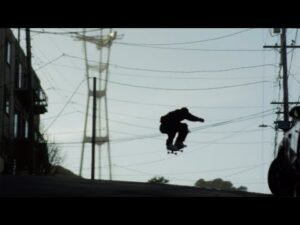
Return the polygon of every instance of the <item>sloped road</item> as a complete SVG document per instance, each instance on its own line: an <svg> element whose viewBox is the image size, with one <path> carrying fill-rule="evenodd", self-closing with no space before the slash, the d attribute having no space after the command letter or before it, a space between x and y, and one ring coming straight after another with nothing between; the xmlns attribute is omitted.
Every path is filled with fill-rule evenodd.
<svg viewBox="0 0 300 225"><path fill-rule="evenodd" d="M98 180L92 181L91 180L74 177L65 176L55 177L29 176L18 176L0 175L0 198L15 197L93 197L270 197L271 195L255 193L245 192L227 191L206 189L186 186L170 185L154 184L133 182L113 181L102 181Z"/></svg>

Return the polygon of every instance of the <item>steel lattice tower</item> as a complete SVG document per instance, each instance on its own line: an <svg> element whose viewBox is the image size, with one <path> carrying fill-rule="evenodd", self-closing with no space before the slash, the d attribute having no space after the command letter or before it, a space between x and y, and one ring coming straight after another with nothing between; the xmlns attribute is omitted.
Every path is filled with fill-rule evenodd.
<svg viewBox="0 0 300 225"><path fill-rule="evenodd" d="M86 29L83 29L83 35L77 35L75 39L83 41L83 47L85 62L87 85L87 100L85 117L84 126L84 130L82 144L80 163L79 174L81 177L83 168L86 144L92 143L92 137L88 133L87 129L89 122L90 100L92 100L93 94L93 89L91 91L90 76L93 71L99 82L97 85L96 95L97 101L97 107L96 105L98 116L96 138L96 143L99 150L95 152L98 156L99 179L101 179L101 172L102 159L101 155L102 151L102 147L106 147L108 159L109 173L109 179L112 180L112 175L111 158L109 136L108 110L107 105L107 85L109 73L109 68L110 52L112 43L116 38L117 33L110 28L108 34L104 34L103 29L100 29L100 36L90 36L86 35ZM99 60L98 64L91 64L88 57L88 44L95 45L99 53ZM105 123L101 122L105 121Z"/></svg>

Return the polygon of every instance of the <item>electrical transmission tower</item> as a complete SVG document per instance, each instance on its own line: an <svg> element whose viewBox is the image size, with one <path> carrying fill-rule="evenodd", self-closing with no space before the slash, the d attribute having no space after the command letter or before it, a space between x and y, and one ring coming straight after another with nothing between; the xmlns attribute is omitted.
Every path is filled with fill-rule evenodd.
<svg viewBox="0 0 300 225"><path fill-rule="evenodd" d="M98 115L98 120L96 126L96 133L94 139L99 150L95 152L98 154L98 171L99 179L101 179L102 169L101 171L102 159L101 154L104 146L107 151L108 164L109 168L109 178L111 181L112 177L111 158L109 136L108 110L107 105L107 85L109 72L109 68L110 52L112 43L116 38L117 33L110 28L108 34L104 34L103 29L100 29L100 36L90 36L86 35L86 29L83 29L83 34L76 35L76 39L83 42L83 47L85 62L87 85L87 101L84 125L84 130L82 144L80 163L79 173L80 177L82 175L84 160L86 144L92 144L92 135L88 134L89 117L90 105L90 101L93 96L93 90L91 89L92 85L90 83L92 76L97 78L98 82L96 93L96 107ZM88 44L93 45L98 51L99 55L99 60L98 64L90 64L88 56Z"/></svg>

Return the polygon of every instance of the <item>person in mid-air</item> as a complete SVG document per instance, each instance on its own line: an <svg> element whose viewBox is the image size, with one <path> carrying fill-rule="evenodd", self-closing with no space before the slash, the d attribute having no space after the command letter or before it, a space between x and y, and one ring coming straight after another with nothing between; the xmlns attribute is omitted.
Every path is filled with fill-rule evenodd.
<svg viewBox="0 0 300 225"><path fill-rule="evenodd" d="M168 135L166 142L167 149L173 151L177 151L187 146L182 143L184 142L189 131L188 129L188 125L180 122L185 119L191 121L195 121L204 122L205 120L196 116L192 115L186 107L183 107L183 108L172 111L163 116L161 116L160 121L161 122L160 129L161 133L164 133ZM173 144L173 139L178 131L178 135L174 145Z"/></svg>

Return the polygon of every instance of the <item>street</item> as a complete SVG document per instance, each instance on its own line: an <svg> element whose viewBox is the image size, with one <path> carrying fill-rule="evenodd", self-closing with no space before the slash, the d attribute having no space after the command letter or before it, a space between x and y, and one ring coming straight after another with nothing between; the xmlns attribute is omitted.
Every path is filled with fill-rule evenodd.
<svg viewBox="0 0 300 225"><path fill-rule="evenodd" d="M170 185L119 181L95 180L94 181L86 179L67 176L20 176L0 175L0 198L11 197L269 197L272 195L247 192L233 191L227 191L208 189L186 186Z"/></svg>

